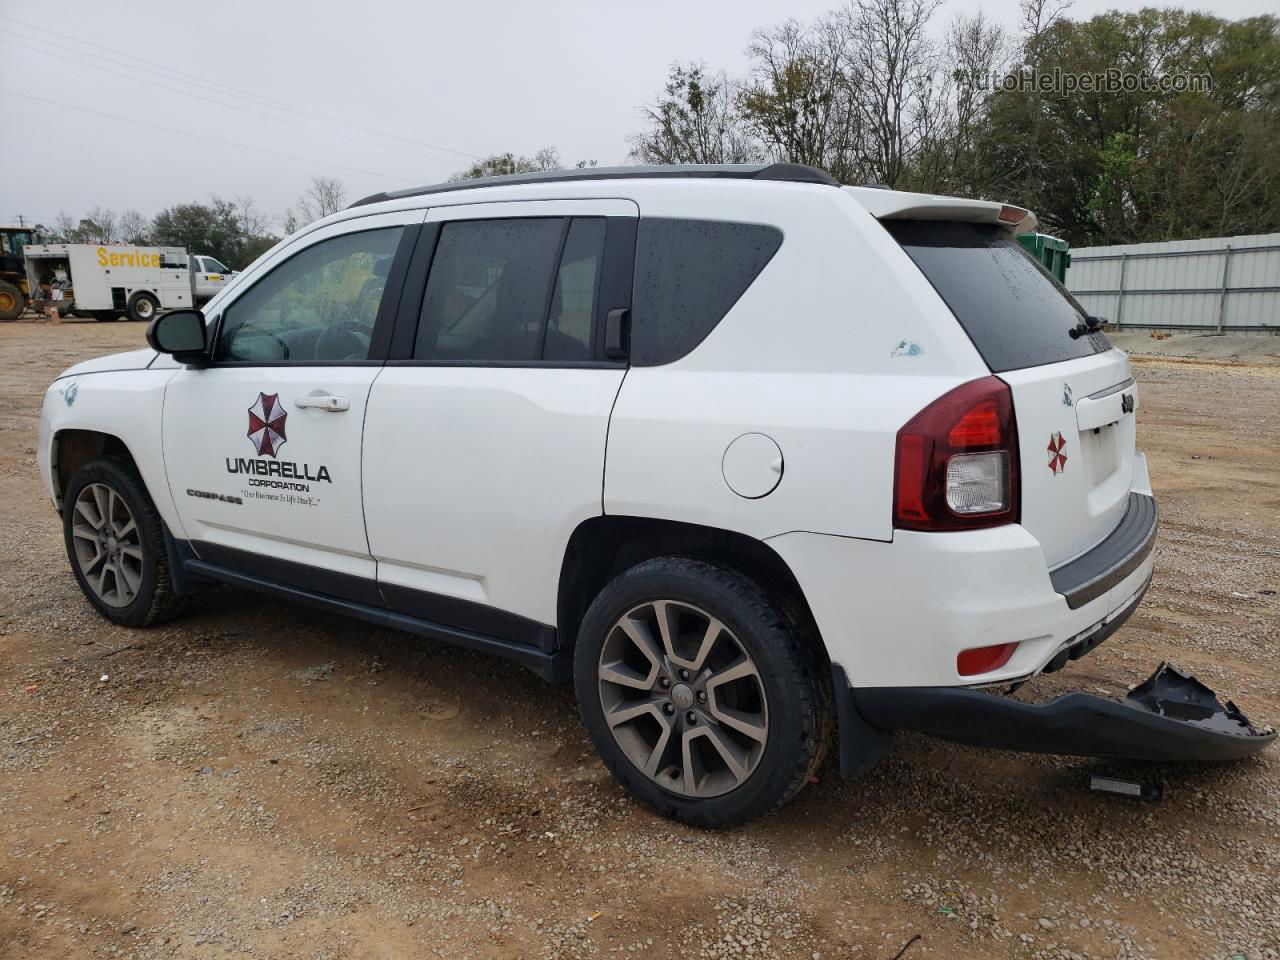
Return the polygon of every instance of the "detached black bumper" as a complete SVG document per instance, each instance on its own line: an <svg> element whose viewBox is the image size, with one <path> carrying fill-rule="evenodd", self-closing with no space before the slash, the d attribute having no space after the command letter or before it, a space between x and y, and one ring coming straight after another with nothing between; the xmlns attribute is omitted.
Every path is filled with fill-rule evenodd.
<svg viewBox="0 0 1280 960"><path fill-rule="evenodd" d="M1275 730L1255 728L1230 700L1224 706L1209 688L1171 664L1163 664L1149 679L1131 691L1122 702L1073 691L1041 705L1023 703L1006 696L965 688L849 688L842 667L833 666L837 695L842 774L849 778L866 769L886 751L892 730L911 730L966 745L1058 755L1134 759L1167 762L1236 760L1255 754L1275 741Z"/></svg>

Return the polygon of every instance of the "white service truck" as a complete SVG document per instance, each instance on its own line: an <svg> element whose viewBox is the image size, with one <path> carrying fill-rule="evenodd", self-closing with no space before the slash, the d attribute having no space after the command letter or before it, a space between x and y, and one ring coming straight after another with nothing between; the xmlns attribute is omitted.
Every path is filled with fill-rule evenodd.
<svg viewBox="0 0 1280 960"><path fill-rule="evenodd" d="M101 320L113 320L124 314L131 320L150 321L160 310L189 308L210 298L230 280L232 274L211 257L191 256L181 247L58 243L25 245L23 254L29 288L35 298L43 282L49 282L71 305L69 311L78 316L91 316Z"/></svg>

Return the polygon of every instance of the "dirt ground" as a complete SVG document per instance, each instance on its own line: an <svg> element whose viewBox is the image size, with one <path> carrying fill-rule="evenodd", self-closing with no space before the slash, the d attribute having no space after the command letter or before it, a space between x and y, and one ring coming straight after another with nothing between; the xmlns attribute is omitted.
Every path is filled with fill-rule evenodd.
<svg viewBox="0 0 1280 960"><path fill-rule="evenodd" d="M547 686L519 666L226 588L201 595L185 619L143 632L110 627L82 599L67 568L59 524L37 478L34 436L42 390L57 372L78 359L143 345L141 325L77 323L0 325L0 794L0 957L363 958L728 957L889 958L917 957L1270 958L1280 956L1280 751L1228 767L1157 767L976 751L900 735L889 758L857 783L843 784L830 766L780 814L731 833L700 832L663 821L624 797L589 749L568 690ZM1280 366L1134 359L1142 394L1140 435L1163 514L1156 578L1140 612L1093 655L1023 689L1036 700L1073 687L1121 695L1164 659L1177 660L1262 723L1280 719ZM1164 783L1165 801L1151 804L1088 792L1088 774L1097 770Z"/></svg>

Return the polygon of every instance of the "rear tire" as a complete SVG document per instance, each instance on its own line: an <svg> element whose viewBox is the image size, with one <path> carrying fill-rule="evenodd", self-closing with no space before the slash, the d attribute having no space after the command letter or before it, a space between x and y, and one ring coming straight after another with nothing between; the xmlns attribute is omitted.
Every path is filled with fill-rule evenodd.
<svg viewBox="0 0 1280 960"><path fill-rule="evenodd" d="M26 309L26 298L18 287L5 281L0 281L0 322L16 320Z"/></svg>
<svg viewBox="0 0 1280 960"><path fill-rule="evenodd" d="M780 807L806 784L822 761L833 724L833 701L829 678L817 640L788 618L759 585L734 571L696 558L662 557L637 565L610 582L593 601L579 630L574 662L575 690L586 729L607 767L628 792L665 816L701 827L730 827L763 816Z"/></svg>
<svg viewBox="0 0 1280 960"><path fill-rule="evenodd" d="M73 573L87 600L111 621L130 627L148 626L176 615L185 604L173 587L163 523L133 463L116 457L101 457L80 467L71 477L63 503L64 542Z"/></svg>
<svg viewBox="0 0 1280 960"><path fill-rule="evenodd" d="M97 322L114 322L118 320L120 316L116 311L92 311L91 315Z"/></svg>
<svg viewBox="0 0 1280 960"><path fill-rule="evenodd" d="M127 310L127 316L131 321L140 322L149 322L155 318L159 309L159 301L152 293L140 291L133 294L128 301Z"/></svg>

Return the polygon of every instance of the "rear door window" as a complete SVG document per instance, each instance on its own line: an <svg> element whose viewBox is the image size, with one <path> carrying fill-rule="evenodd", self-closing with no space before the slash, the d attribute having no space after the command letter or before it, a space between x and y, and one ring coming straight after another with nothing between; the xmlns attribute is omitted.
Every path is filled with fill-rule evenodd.
<svg viewBox="0 0 1280 960"><path fill-rule="evenodd" d="M707 337L777 252L783 240L782 231L768 225L691 219L641 218L638 226L631 327L631 362L639 366L669 363L689 353Z"/></svg>
<svg viewBox="0 0 1280 960"><path fill-rule="evenodd" d="M1110 350L1112 346L1101 332L1073 338L1070 332L1085 320L1085 311L1057 281L1003 229L995 225L928 221L886 220L881 223L902 246L950 308L991 370L997 373L1084 357Z"/></svg>
<svg viewBox="0 0 1280 960"><path fill-rule="evenodd" d="M443 225L428 279L414 355L416 359L447 363L470 362L528 362L540 359L546 310L564 226L563 218L529 218L525 219L454 221Z"/></svg>
<svg viewBox="0 0 1280 960"><path fill-rule="evenodd" d="M448 221L442 227L428 277L413 359L443 364L579 363L593 360L606 234L606 217L535 218Z"/></svg>

